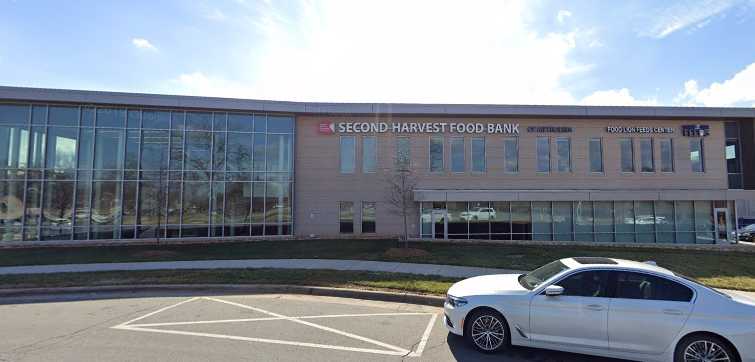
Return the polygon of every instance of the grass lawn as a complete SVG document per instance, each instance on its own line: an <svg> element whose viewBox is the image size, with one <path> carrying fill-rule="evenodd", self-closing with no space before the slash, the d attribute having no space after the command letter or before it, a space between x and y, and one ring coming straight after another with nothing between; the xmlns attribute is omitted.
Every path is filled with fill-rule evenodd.
<svg viewBox="0 0 755 362"><path fill-rule="evenodd" d="M138 284L281 284L352 288L412 292L426 294L443 295L456 279L393 273L323 270L253 269L214 269L206 270L103 272L0 276L0 288L66 287L75 286L123 285Z"/></svg>
<svg viewBox="0 0 755 362"><path fill-rule="evenodd" d="M654 260L661 266L695 278L713 287L755 291L755 253L714 251L670 250L650 248L631 248L583 246L467 245L433 242L415 242L410 246L428 251L427 255L408 258L397 257L386 253L388 249L396 246L396 240L282 240L278 241L260 241L241 243L225 243L205 245L145 245L101 247L34 248L0 250L0 266L79 263L145 261L182 260L284 258L315 258L395 261L460 265L530 270L556 259L575 256L602 256L638 260Z"/></svg>

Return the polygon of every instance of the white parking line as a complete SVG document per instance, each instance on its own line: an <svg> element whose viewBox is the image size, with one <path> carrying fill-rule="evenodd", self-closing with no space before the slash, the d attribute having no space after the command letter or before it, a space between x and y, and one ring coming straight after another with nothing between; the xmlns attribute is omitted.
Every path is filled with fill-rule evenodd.
<svg viewBox="0 0 755 362"><path fill-rule="evenodd" d="M396 351L401 352L404 354L410 354L409 350L365 337L324 326L311 322L301 320L276 313L267 311L262 309L238 303L210 297L204 297L207 299L256 311L278 317L298 323L323 330L373 344Z"/></svg>
<svg viewBox="0 0 755 362"><path fill-rule="evenodd" d="M247 337L228 335L185 331L167 330L125 326L114 329L119 329L159 333L193 336L214 338L234 340L256 342L307 347L321 348L348 351L369 353L389 355L405 355L404 351L396 351L372 349L361 348L342 346L311 343L281 340Z"/></svg>
<svg viewBox="0 0 755 362"><path fill-rule="evenodd" d="M113 329L194 336L256 342L319 348L358 352L415 357L421 356L429 338L430 333L437 318L437 314L431 313L415 313L411 312L395 313L340 314L336 315L314 315L295 317L287 316L248 305L210 297L194 297L162 308L112 327ZM204 324L249 322L270 320L284 320L294 322L386 348L386 350L332 345L271 339L186 331L150 328L153 327ZM407 316L410 315L427 315L431 317L416 349L412 351L386 343L355 334L328 327L304 320L302 319L313 319L382 316ZM138 321L165 311L196 300L201 299L199 298L251 310L272 316L271 317L236 319L177 322L134 324Z"/></svg>
<svg viewBox="0 0 755 362"><path fill-rule="evenodd" d="M235 319L213 320L190 321L180 322L149 323L141 324L129 324L130 327L148 327L171 326L185 325L204 324L227 323L233 323L246 322L261 321L290 320L291 318L300 319L323 319L332 318L355 317L393 316L413 316L424 315L431 316L435 314L431 313L421 313L407 312L405 313L381 313L359 314L320 315L315 315L291 317L269 317L253 318Z"/></svg>

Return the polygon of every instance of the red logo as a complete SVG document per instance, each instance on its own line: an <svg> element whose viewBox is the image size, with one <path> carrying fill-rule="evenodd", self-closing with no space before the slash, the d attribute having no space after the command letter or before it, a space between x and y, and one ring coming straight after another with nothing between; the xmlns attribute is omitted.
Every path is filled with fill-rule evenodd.
<svg viewBox="0 0 755 362"><path fill-rule="evenodd" d="M335 124L331 122L321 122L318 128L318 132L321 134L335 134Z"/></svg>

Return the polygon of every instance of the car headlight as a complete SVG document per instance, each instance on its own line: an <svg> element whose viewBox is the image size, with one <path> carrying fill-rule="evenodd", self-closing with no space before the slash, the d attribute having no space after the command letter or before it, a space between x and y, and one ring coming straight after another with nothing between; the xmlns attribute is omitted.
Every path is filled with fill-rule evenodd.
<svg viewBox="0 0 755 362"><path fill-rule="evenodd" d="M449 305L454 308L457 308L465 305L469 302L466 299L452 296L447 294L446 303Z"/></svg>

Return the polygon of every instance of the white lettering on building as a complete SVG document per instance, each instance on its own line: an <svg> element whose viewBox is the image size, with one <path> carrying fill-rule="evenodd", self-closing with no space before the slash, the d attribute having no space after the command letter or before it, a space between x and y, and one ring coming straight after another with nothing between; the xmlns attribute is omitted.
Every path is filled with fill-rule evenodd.
<svg viewBox="0 0 755 362"><path fill-rule="evenodd" d="M470 134L519 134L519 123L470 123L452 122L448 123L442 122L394 122L390 123L384 122L339 122L337 126L338 133L385 133L389 132L396 133L446 133L447 131L451 133Z"/></svg>

